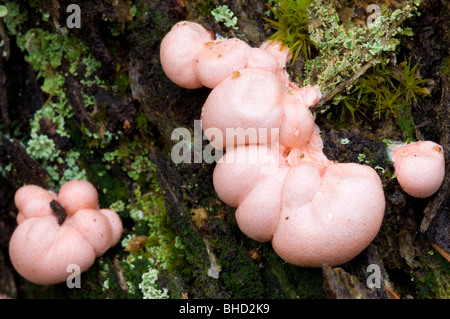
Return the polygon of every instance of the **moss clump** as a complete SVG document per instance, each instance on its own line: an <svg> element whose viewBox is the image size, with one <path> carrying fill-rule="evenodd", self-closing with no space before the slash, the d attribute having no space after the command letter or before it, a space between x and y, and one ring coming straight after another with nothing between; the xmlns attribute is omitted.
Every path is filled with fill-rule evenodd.
<svg viewBox="0 0 450 319"><path fill-rule="evenodd" d="M273 6L269 6L270 11L273 13L275 20L264 18L266 20L271 23L273 28L278 29L274 34L270 36L268 40L275 40L280 41L289 47L292 56L291 63L294 64L301 51L306 60L311 56L311 47L317 47L317 44L309 37L308 30L309 14L307 10L310 7L312 0L275 0Z"/></svg>
<svg viewBox="0 0 450 319"><path fill-rule="evenodd" d="M312 269L297 267L283 261L273 250L270 244L265 244L259 247L262 257L263 268L260 270L266 287L265 296L272 298L291 299L317 299L324 298L322 273L321 269Z"/></svg>
<svg viewBox="0 0 450 319"><path fill-rule="evenodd" d="M450 265L444 258L431 247L429 245L428 255L424 255L420 260L420 263L424 268L415 272L414 277L416 292L417 296L422 299L448 299L450 296L450 285L449 281L450 273Z"/></svg>
<svg viewBox="0 0 450 319"><path fill-rule="evenodd" d="M394 119L406 140L414 140L415 132L415 126L411 111L413 105L419 98L427 96L429 93L428 89L424 87L424 83L428 80L420 77L419 70L419 62L412 66L410 58L396 66L389 67L383 62L375 66L372 71L356 81L352 90L340 103L342 117L349 111L354 120L358 117L362 116L374 119Z"/></svg>
<svg viewBox="0 0 450 319"><path fill-rule="evenodd" d="M223 22L226 27L229 28L233 28L231 29L237 30L238 28L236 25L238 20L236 16L234 16L234 13L230 10L228 6L224 5L221 5L211 11L211 13L214 17L217 23Z"/></svg>

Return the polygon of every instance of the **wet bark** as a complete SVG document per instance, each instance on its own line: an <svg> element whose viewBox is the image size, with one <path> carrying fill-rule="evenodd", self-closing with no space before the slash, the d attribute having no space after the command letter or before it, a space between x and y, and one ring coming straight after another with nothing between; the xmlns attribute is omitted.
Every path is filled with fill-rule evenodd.
<svg viewBox="0 0 450 319"><path fill-rule="evenodd" d="M256 47L272 32L261 17L266 9L264 1L218 0L135 1L138 13L136 20L120 39L111 39L109 28L114 25L125 25L130 22L128 11L131 1L79 1L83 14L83 28L71 30L91 51L102 64L98 76L112 85L117 66L127 70L131 91L114 95L99 88L87 88L75 77L68 75L66 79L66 94L75 112L75 124L96 133L100 129L83 104L82 90L93 92L99 105L108 104L107 126L111 129L135 125L136 109L142 109L149 121L155 128L152 132L153 146L149 147L151 162L156 163L159 184L165 195L166 209L176 231L186 248L193 272L189 280L180 279L179 291L173 291L173 296L180 297L187 291L190 298L414 298L440 296L439 289L448 289L448 267L432 249L440 247L444 255L450 251L448 232L449 218L450 168L449 78L439 74L437 66L448 53L449 18L440 1L426 1L421 19L410 22L414 30L430 26L427 21L439 21L431 25L432 32L425 37L418 32L415 39L407 40L405 52L424 62L423 76L434 79L436 85L430 98L413 112L416 123L426 123L419 127L419 134L444 146L447 161L446 178L441 189L429 199L419 200L406 195L395 181L382 175L387 205L382 227L374 242L355 259L344 265L332 268L326 265L321 269L306 269L285 264L273 251L270 244L260 244L245 237L237 228L233 209L222 203L215 193L212 183L213 164L176 164L170 160L170 151L175 142L171 138L171 132L179 126L193 130L194 120L200 118L201 108L209 93L209 89L187 90L176 86L164 74L159 61L159 43L172 25L183 19L197 21L216 33L243 38ZM8 261L8 240L15 226L14 191L23 184L28 183L49 187L47 183L48 173L28 155L20 142L3 137L0 147L0 164L4 167L12 165L8 174L0 178L0 295L23 296L16 284L17 276ZM26 131L26 123L44 103L34 74L18 49L11 44L10 60L0 59L0 121L8 128L11 122L20 122L20 127ZM379 131L389 127L385 122L370 128L366 125L358 128L336 129L319 115L317 122L322 128L326 156L333 160L358 163L358 154L363 152L373 158L373 166L379 165L394 172L385 154ZM239 32L225 28L214 21L208 10L225 3L238 17ZM49 12L56 32L65 23L67 0L41 1L43 12ZM372 272L367 269L372 263L379 266L382 285L370 289L366 283ZM200 228L192 219L192 210L214 206L213 213L208 214ZM131 191L132 185L117 166L111 170ZM218 278L210 275L212 254L221 268ZM339 141L343 138L351 138L352 144L344 149ZM427 49L431 45L435 50L433 57L427 57ZM118 52L111 53L112 44L121 48ZM70 141L65 147L76 147ZM19 97L19 87L24 94Z"/></svg>

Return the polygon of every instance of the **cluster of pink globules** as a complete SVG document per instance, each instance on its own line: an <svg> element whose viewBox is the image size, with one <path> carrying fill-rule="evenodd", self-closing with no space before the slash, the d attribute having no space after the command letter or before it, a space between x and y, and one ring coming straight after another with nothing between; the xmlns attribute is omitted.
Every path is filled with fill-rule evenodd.
<svg viewBox="0 0 450 319"><path fill-rule="evenodd" d="M180 87L195 89L204 86L212 89L203 107L201 118L203 131L215 148L227 150L225 154L215 167L213 179L215 189L219 197L228 205L236 207L236 220L241 230L249 237L261 242L271 241L275 252L286 261L295 265L307 267L319 267L324 264L337 265L351 260L370 244L377 234L383 219L385 208L384 194L380 178L372 167L351 163L336 163L328 160L322 151L322 140L309 107L318 102L322 95L317 87L299 87L290 81L284 66L289 58L289 49L277 42L266 42L259 48L253 48L239 39L214 39L210 32L198 24L186 20L176 24L162 41L160 51L161 64L167 76ZM443 152L437 144L425 145L424 156L414 153L417 149L413 144L407 145L416 158L431 158L431 162L439 167L439 173L432 183L432 190L415 193L413 185L411 195L421 197L437 190L443 178ZM258 133L256 139L224 139L226 128L237 128L247 131L251 129ZM410 161L406 156L396 161L395 154L401 154L397 149L393 154L396 164ZM261 129L270 129L271 133L261 134ZM422 185L423 181L412 180L412 184Z"/></svg>
<svg viewBox="0 0 450 319"><path fill-rule="evenodd" d="M86 180L72 180L62 185L59 195L53 192L34 185L25 185L18 189L15 195L15 204L19 212L17 216L18 226L11 237L9 245L9 254L12 264L18 273L29 281L43 285L57 284L66 281L71 273L71 266L78 267L80 273L85 271L93 265L96 258L101 256L111 247L115 246L120 239L123 229L121 220L114 210L98 208L98 194L94 186ZM62 211L59 216L54 211L59 209L53 205L59 206Z"/></svg>

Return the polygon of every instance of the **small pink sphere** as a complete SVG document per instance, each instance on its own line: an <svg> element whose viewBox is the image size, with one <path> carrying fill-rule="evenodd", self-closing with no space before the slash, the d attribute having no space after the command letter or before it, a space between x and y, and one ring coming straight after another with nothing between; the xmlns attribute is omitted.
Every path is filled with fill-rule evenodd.
<svg viewBox="0 0 450 319"><path fill-rule="evenodd" d="M17 218L19 225L14 231L9 244L9 253L12 264L18 273L28 280L37 284L46 285L55 284L66 281L71 272L69 265L77 265L82 273L92 266L96 258L102 255L111 247L117 244L121 236L123 229L121 221L116 212L108 209L97 210L98 195L93 185L86 181L72 180L63 185L58 196L37 186L29 185L21 187L15 194L15 204L19 211ZM52 201L57 201L61 207L57 208L49 206ZM65 219L61 222L59 215L65 213ZM53 209L62 210L57 213Z"/></svg>
<svg viewBox="0 0 450 319"><path fill-rule="evenodd" d="M414 197L421 198L425 198L430 196L436 192L440 187L445 177L445 161L443 149L440 145L430 141L419 141L398 147L398 145L393 144L391 147L392 153L392 157L398 182L405 192Z"/></svg>

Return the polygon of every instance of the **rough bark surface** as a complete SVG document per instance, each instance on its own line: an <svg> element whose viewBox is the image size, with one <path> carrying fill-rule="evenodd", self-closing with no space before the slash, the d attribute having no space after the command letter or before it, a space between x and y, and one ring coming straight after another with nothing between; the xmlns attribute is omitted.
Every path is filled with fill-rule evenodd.
<svg viewBox="0 0 450 319"><path fill-rule="evenodd" d="M405 39L404 53L422 61L422 76L433 79L435 85L431 95L413 110L418 136L439 142L446 151L446 178L440 190L429 199L414 199L402 191L395 179L383 179L387 207L381 230L371 245L351 262L334 268L324 265L322 269L305 269L287 264L274 253L270 244L260 244L245 237L237 227L233 209L222 203L215 193L212 183L213 164L175 164L170 158L170 151L175 142L171 140L171 132L179 126L193 130L194 120L199 119L202 107L210 89L186 90L175 85L165 76L159 61L159 43L175 22L186 19L197 22L222 35L240 37L256 47L273 32L262 18L266 10L265 1L219 0L162 0L122 1L104 0L100 1L78 1L83 11L83 27L69 31L83 42L102 64L97 76L111 85L117 80L116 71L119 66L129 78L129 91L112 93L96 86L86 87L75 76L67 75L65 85L67 97L75 112L74 123L78 129L87 128L93 133L101 130L92 116L92 111L83 104L82 92L94 95L98 105L108 105L105 125L110 130L132 127L129 136L147 143L151 161L156 164L158 181L163 194L168 216L185 249L192 271L189 278L176 278L172 272L162 273L160 282L171 287L171 297L212 298L437 298L449 295L449 264L436 249L440 249L443 256L450 251L449 235L450 155L450 79L439 72L439 65L449 54L450 27L449 4L444 1L424 1L421 17L409 22L416 35L411 39ZM8 257L8 241L15 227L16 209L13 202L14 193L22 184L35 184L48 188L48 173L25 150L17 140L10 140L4 136L16 127L24 131L29 129L26 124L36 111L41 108L45 101L35 74L10 36L9 60L0 59L0 118L2 141L0 148L0 166L13 168L0 178L0 296L21 297L38 297L42 290L26 291L24 282L11 266ZM385 168L393 171L392 164L388 163L381 140L382 131L391 129L388 123L340 128L332 126L324 116L318 115L317 122L321 128L325 154L332 160L358 163L358 154L365 153ZM53 23L52 32L58 32L58 25L64 25L66 16L65 8L73 1L67 0L40 1L44 12L48 12ZM225 3L238 17L239 32L225 28L209 14L211 9ZM142 137L137 131L136 112L141 109L151 124L151 136ZM372 272L367 269L371 263L380 266L381 286L369 289L367 283ZM135 186L117 165L111 167L111 175L121 181L130 194ZM80 143L53 136L60 148L78 148ZM213 254L221 268L218 279L208 275ZM191 217L194 210L209 208L200 225ZM130 20L128 10L133 3L138 12L131 28L123 28ZM99 163L95 156L83 151L87 165ZM121 37L112 38L110 31L111 26L122 27ZM63 285L58 287L58 295L71 296ZM28 6L31 17L25 26L31 28L36 19ZM51 127L42 122L41 128L51 138ZM344 147L339 141L348 137L353 143ZM100 281L101 276L93 276L94 280ZM124 226L131 227L125 219ZM13 128L10 123L19 123Z"/></svg>

